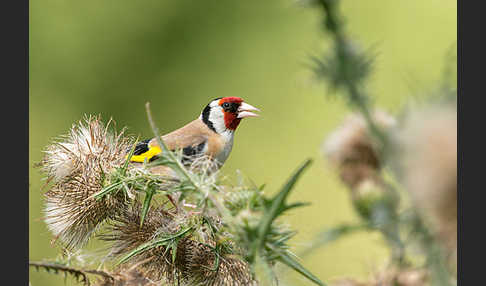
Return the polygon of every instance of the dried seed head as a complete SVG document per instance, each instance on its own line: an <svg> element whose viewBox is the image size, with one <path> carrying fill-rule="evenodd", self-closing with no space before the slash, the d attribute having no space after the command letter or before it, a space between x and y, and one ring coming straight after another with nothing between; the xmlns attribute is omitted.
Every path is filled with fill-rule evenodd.
<svg viewBox="0 0 486 286"><path fill-rule="evenodd" d="M382 164L377 148L377 142L375 142L369 132L367 124L364 118L359 114L351 114L339 128L329 135L323 145L322 150L324 154L334 167L338 169L342 181L352 189L354 189L363 181L377 176L377 171L381 168ZM387 133L395 124L395 119L383 111L376 111L373 115L374 122Z"/></svg>
<svg viewBox="0 0 486 286"><path fill-rule="evenodd" d="M159 233L171 233L177 231L177 224L174 223L174 214L168 213L163 206L151 207L146 215L142 226L140 226L140 220L142 211L142 207L140 201L134 201L131 205L119 212L117 216L107 224L107 228L106 233L99 235L100 239L113 242L113 244L110 248L110 253L107 255L112 258L117 257L134 249L140 245L153 239Z"/></svg>
<svg viewBox="0 0 486 286"><path fill-rule="evenodd" d="M134 267L126 268L125 267L113 272L109 273L109 276L104 277L101 279L97 279L100 281L94 285L96 286L160 286L161 284L151 280L147 278L145 274Z"/></svg>
<svg viewBox="0 0 486 286"><path fill-rule="evenodd" d="M348 278L340 279L332 283L331 286L422 286L429 285L428 277L426 271L422 269L407 269L399 270L393 266L389 268L377 273L375 273L373 277L367 281L363 282Z"/></svg>
<svg viewBox="0 0 486 286"><path fill-rule="evenodd" d="M331 286L371 286L370 284L362 283L352 279L345 278L343 279L337 280L332 283Z"/></svg>
<svg viewBox="0 0 486 286"><path fill-rule="evenodd" d="M98 160L104 169L110 169L114 166L120 166L123 161L126 154L126 150L131 147L132 141L130 138L123 137L124 130L118 134L110 127L111 119L106 126L101 122L100 116L85 116L84 121L79 121L77 125L73 124L68 134L60 137L54 142L46 148L44 157L41 163L42 170L46 172L49 178L53 178L55 182L59 182L76 172L76 170L83 167L81 163L91 160Z"/></svg>
<svg viewBox="0 0 486 286"><path fill-rule="evenodd" d="M257 283L252 277L249 265L239 258L228 253L217 253L206 245L193 241L189 242L185 245L188 246L184 259L188 262L183 265L183 276L187 282L187 285L222 285L231 285L235 286L244 285L257 285Z"/></svg>
<svg viewBox="0 0 486 286"><path fill-rule="evenodd" d="M89 239L91 235L104 220L113 216L121 208L125 206L125 196L121 194L111 195L99 200L91 197L103 188L105 178L114 168L122 165L125 159L126 150L131 147L131 140L127 138L122 138L123 132L119 134L109 129L109 124L105 126L98 117L85 117L84 121L72 126L69 134L48 146L42 163L42 169L46 172L49 179L53 179L54 185L45 195L46 203L45 210L45 221L48 227L53 233L69 249L74 249L83 246Z"/></svg>
<svg viewBox="0 0 486 286"><path fill-rule="evenodd" d="M396 131L393 137L393 141L397 148L396 157L392 158L395 166L402 182L410 193L415 204L429 220L440 238L452 253L456 253L457 221L457 111L455 105L438 104L410 111L405 117L402 128Z"/></svg>
<svg viewBox="0 0 486 286"><path fill-rule="evenodd" d="M395 267L390 267L376 274L371 281L371 285L375 285L398 286L422 286L429 285L428 276L427 271L419 268L399 269Z"/></svg>
<svg viewBox="0 0 486 286"><path fill-rule="evenodd" d="M409 286L423 286L428 284L428 279L426 271L418 269L412 269L410 270L404 270L397 274L396 280L398 285Z"/></svg>
<svg viewBox="0 0 486 286"><path fill-rule="evenodd" d="M169 284L178 281L184 285L256 285L251 278L249 265L228 253L217 253L213 248L216 244L211 235L202 236L198 233L197 238L205 237L206 241L200 242L194 237L195 231L177 241L175 258L173 255L173 249L165 246L157 246L134 256L127 262L127 266L138 264L137 269L143 272L146 277L153 281L162 281ZM102 235L101 239L113 242L109 256L113 258L128 254L138 247L162 236L166 237L180 231L182 226L190 224L188 220L195 219L191 213L184 213L182 209L180 214L176 215L169 213L161 206L149 209L143 224L140 228L141 203L136 201L133 205L128 208L109 224L108 235Z"/></svg>

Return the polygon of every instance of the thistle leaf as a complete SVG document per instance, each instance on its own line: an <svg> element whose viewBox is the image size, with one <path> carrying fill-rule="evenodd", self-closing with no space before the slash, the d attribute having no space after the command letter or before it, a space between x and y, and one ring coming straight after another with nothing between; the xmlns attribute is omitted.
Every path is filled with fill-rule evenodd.
<svg viewBox="0 0 486 286"><path fill-rule="evenodd" d="M348 235L354 233L358 231L369 230L370 226L366 224L351 225L349 224L342 224L337 226L336 226L326 230L317 235L312 244L299 254L301 258L302 257L309 254L314 250L325 245L343 237L343 236Z"/></svg>
<svg viewBox="0 0 486 286"><path fill-rule="evenodd" d="M161 246L167 246L171 244L175 240L177 240L183 237L184 235L193 230L193 227L190 227L183 229L176 233L172 235L157 239L141 245L135 249L130 252L119 261L116 265L118 265L124 263L134 256L142 253L156 247ZM177 245L177 243L173 244Z"/></svg>
<svg viewBox="0 0 486 286"><path fill-rule="evenodd" d="M154 194L155 194L155 190L153 188L149 187L147 188L146 189L146 193L142 208L141 213L140 223L140 227L142 227L144 220L148 212L150 205L152 199Z"/></svg>
<svg viewBox="0 0 486 286"><path fill-rule="evenodd" d="M172 263L176 263L175 262L177 254L177 242L173 242L171 245L172 257Z"/></svg>
<svg viewBox="0 0 486 286"><path fill-rule="evenodd" d="M121 170L122 175L125 175L128 168L129 163L131 158L132 157L135 150L137 144L139 140L139 137L137 137L137 139L130 150L129 154L127 156L123 166Z"/></svg>
<svg viewBox="0 0 486 286"><path fill-rule="evenodd" d="M104 197L104 196L108 194L116 191L121 188L121 187L123 183L122 181L118 181L120 182L116 182L105 187L99 192L94 194L93 197L96 199L100 199Z"/></svg>
<svg viewBox="0 0 486 286"><path fill-rule="evenodd" d="M285 209L285 202L288 195L292 189L298 179L304 170L311 164L312 160L307 159L290 178L278 194L274 198L270 200L271 204L269 211L265 214L259 226L258 233L259 242L255 247L262 248L265 242L265 238L268 234L272 223L278 216L282 214Z"/></svg>
<svg viewBox="0 0 486 286"><path fill-rule="evenodd" d="M283 253L282 252L279 256L278 260L296 271L316 284L322 286L326 286L320 279L315 276L294 259L287 254Z"/></svg>

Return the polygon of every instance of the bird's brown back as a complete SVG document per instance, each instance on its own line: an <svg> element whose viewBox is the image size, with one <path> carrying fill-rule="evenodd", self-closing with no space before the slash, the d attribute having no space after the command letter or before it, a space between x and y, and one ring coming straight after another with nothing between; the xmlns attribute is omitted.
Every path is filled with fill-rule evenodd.
<svg viewBox="0 0 486 286"><path fill-rule="evenodd" d="M169 150L182 149L189 146L193 147L198 145L207 141L208 147L207 155L214 156L223 148L224 143L222 138L222 136L212 130L199 118L194 120L182 127L162 136L162 139L167 146ZM159 146L155 137L149 142L149 146Z"/></svg>

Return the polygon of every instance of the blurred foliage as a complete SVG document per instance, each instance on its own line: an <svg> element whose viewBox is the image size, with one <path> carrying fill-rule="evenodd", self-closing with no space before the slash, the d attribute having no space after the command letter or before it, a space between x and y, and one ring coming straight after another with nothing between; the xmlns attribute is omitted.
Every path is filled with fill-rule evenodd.
<svg viewBox="0 0 486 286"><path fill-rule="evenodd" d="M363 83L368 79L373 61L373 55L369 52L362 52L360 46L348 36L345 24L339 10L341 2L337 0L315 0L310 3L320 8L324 15L323 28L332 38L332 48L321 59L315 58L316 66L315 71L318 77L328 83L332 89L339 89L343 91L340 95L346 99L350 107L356 109L362 117L366 131L362 136L370 138L368 148L363 148L365 141L355 139L358 143L352 147L357 153L363 153L362 158L372 158L363 160L361 165L356 164L361 159L357 155L347 156L343 150L343 161L338 161L337 165L350 167L345 158L349 160L354 159L356 171L360 171L367 164L372 172L359 178L359 182L365 182L374 185L366 191L359 194L359 187L342 176L343 182L349 186L351 192L354 193L353 204L365 223L365 228L361 224L354 226L343 224L328 230L318 236L319 245L326 244L344 235L361 228L369 231L378 230L387 242L391 251L390 264L399 269L408 269L411 264L406 248L414 243L418 244L420 250L418 255L423 255L426 263L422 266L430 272L429 284L439 286L456 285L455 276L449 272L446 261L446 252L441 243L439 234L436 238L430 229L432 225L425 225L423 215L414 210L421 208L414 203L408 210L403 211L399 203L402 198L394 185L387 182L381 169L382 165L390 164L390 157L398 158L393 160L404 160L403 156L398 155L402 150L396 148L390 141L393 136L384 128L380 128L373 113L376 108L370 102L371 98ZM456 92L454 86L445 80L451 74L451 67L448 63L444 68L442 81L437 84L438 93L434 95L440 99L453 97ZM401 229L411 229L414 235L409 237L408 245L404 241ZM441 195L445 196L449 189L440 189ZM451 132L455 132L454 126L447 128ZM457 191L454 182L453 193ZM408 189L406 190L412 193L416 190ZM445 162L432 162L437 165ZM422 177L430 175L423 173ZM402 217L413 217L407 219ZM394 172L395 176L400 175Z"/></svg>
<svg viewBox="0 0 486 286"><path fill-rule="evenodd" d="M321 87L313 79L309 55L317 55L331 43L320 30L322 18L319 11L302 7L291 1L126 1L81 1L39 0L30 2L30 87L29 162L30 178L29 201L29 255L31 260L55 257L60 250L48 247L51 236L42 222L42 176L31 166L40 160L42 150L52 138L64 133L84 114L102 114L104 120L113 116L119 127L128 126L131 133L145 137L152 136L145 116L144 103L150 102L161 132L168 132L194 119L209 100L221 96L239 96L263 110L263 117L244 121L237 132L232 153L222 171L231 176L237 168L258 184L265 183L274 189L287 178L288 170L299 164L303 158L310 157L319 162L307 171L306 177L295 189L292 196L300 201L309 201L313 204L284 218L299 232L292 241L296 250L300 249L325 226L344 221L358 221L347 194L334 173L320 157L318 148L325 135L336 126L347 111L344 102L323 100ZM456 1L382 1L342 1L341 13L345 15L348 31L366 47L373 45L377 53L372 77L367 86L376 102L393 112L398 110L416 93L423 97L450 63L447 59L456 40ZM361 232L335 243L332 247L317 250L300 262L323 281L338 276L365 276L388 255L380 236ZM46 285L64 285L63 279L31 270L29 279L33 286ZM445 75L446 80L455 81L455 76Z"/></svg>

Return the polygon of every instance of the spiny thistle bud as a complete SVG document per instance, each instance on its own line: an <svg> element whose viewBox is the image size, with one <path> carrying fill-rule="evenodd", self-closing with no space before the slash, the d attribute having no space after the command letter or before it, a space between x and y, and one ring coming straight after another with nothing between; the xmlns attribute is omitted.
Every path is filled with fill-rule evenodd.
<svg viewBox="0 0 486 286"><path fill-rule="evenodd" d="M381 168L383 163L377 150L377 143L371 135L366 121L361 114L351 114L344 122L341 126L328 136L323 145L322 150L324 154L331 163L339 172L341 178L344 183L353 190L364 181L369 179L374 180L378 179L377 173ZM395 119L383 111L377 111L372 115L376 125L384 131L387 131L395 125Z"/></svg>
<svg viewBox="0 0 486 286"><path fill-rule="evenodd" d="M104 186L105 180L108 175L115 167L119 167L124 163L127 150L132 146L132 140L122 137L123 131L119 134L109 128L110 122L105 126L98 117L89 116L72 127L69 133L47 147L44 158L41 163L42 169L47 173L48 179L53 181L54 185L45 195L46 202L45 209L45 221L48 227L53 233L69 249L75 249L83 246L101 223L108 218L112 217L126 204L124 194L120 192L114 195L110 195L100 199L96 199L92 196L101 191Z"/></svg>
<svg viewBox="0 0 486 286"><path fill-rule="evenodd" d="M351 194L352 196L352 200L356 209L361 216L368 219L372 216L379 204L388 204L388 197L385 195L383 186L380 179L373 177L372 178L363 180L353 191Z"/></svg>
<svg viewBox="0 0 486 286"><path fill-rule="evenodd" d="M410 193L414 203L428 220L438 236L448 248L451 254L455 257L457 238L457 113L455 105L442 103L412 110L406 115L401 128L397 130L392 138L394 145L399 152L395 152L396 157L391 157L400 179Z"/></svg>
<svg viewBox="0 0 486 286"><path fill-rule="evenodd" d="M180 209L177 214L170 213L164 210L163 206L151 208L146 215L143 225L140 227L140 220L142 207L140 202L136 201L134 203L110 223L107 235L101 235L100 238L107 241L114 241L108 256L112 258L124 256L122 260L128 266L138 264L137 269L143 272L146 277L153 281L158 281L171 284L177 281L183 285L257 285L252 278L250 269L248 264L234 255L231 247L220 248L211 234L203 235L199 233L203 229L196 222L200 216ZM205 220L213 221L210 217Z"/></svg>

